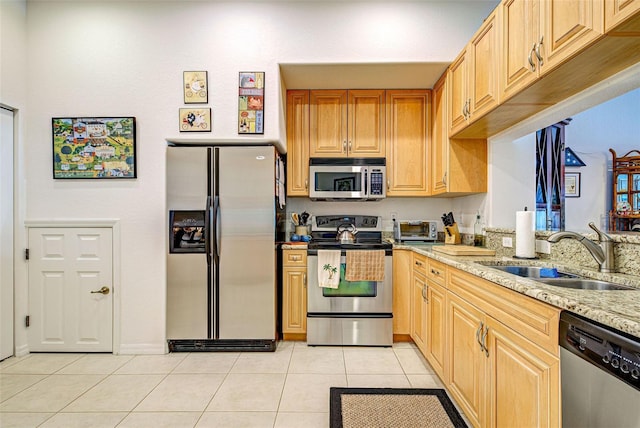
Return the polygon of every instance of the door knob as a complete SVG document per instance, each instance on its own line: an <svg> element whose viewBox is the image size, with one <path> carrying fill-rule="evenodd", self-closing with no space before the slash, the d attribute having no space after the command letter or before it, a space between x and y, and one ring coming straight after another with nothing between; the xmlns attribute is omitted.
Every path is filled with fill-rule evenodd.
<svg viewBox="0 0 640 428"><path fill-rule="evenodd" d="M106 295L110 293L110 291L109 287L104 286L99 290L91 291L90 293L92 294L97 293L101 294Z"/></svg>

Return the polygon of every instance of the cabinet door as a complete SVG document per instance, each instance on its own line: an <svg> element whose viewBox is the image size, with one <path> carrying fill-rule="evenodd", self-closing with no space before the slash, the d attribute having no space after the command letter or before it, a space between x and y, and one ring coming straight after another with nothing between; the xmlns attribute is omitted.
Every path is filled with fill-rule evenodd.
<svg viewBox="0 0 640 428"><path fill-rule="evenodd" d="M544 74L573 55L582 50L590 43L603 36L604 30L604 24L603 13L604 1L584 0L549 0L541 3L542 25L539 33L543 36L540 50L542 61L540 65L540 72Z"/></svg>
<svg viewBox="0 0 640 428"><path fill-rule="evenodd" d="M474 426L484 426L486 418L486 377L487 359L477 339L480 329L484 324L484 316L482 312L453 293L447 292L447 309L449 362L448 371L449 390Z"/></svg>
<svg viewBox="0 0 640 428"><path fill-rule="evenodd" d="M411 337L423 354L427 353L426 352L426 280L424 276L415 273L414 270L413 279L411 309Z"/></svg>
<svg viewBox="0 0 640 428"><path fill-rule="evenodd" d="M347 148L349 156L358 157L385 157L385 90L350 90L348 93L348 139Z"/></svg>
<svg viewBox="0 0 640 428"><path fill-rule="evenodd" d="M305 90L293 90L287 92L287 196L308 196L309 152L309 91Z"/></svg>
<svg viewBox="0 0 640 428"><path fill-rule="evenodd" d="M504 101L514 95L538 78L538 68L535 58L535 46L538 41L539 29L539 0L504 0L500 6L503 19L503 45L501 49L503 53L501 79L501 100Z"/></svg>
<svg viewBox="0 0 640 428"><path fill-rule="evenodd" d="M428 281L427 300L426 352L425 356L435 371L446 383L447 381L445 368L447 352L446 347L447 342L446 339L446 294L445 289L431 281Z"/></svg>
<svg viewBox="0 0 640 428"><path fill-rule="evenodd" d="M618 31L640 31L640 0L606 0L604 5L605 23L605 31L608 33L613 30ZM627 21L630 18L632 18L628 24Z"/></svg>
<svg viewBox="0 0 640 428"><path fill-rule="evenodd" d="M404 250L393 250L393 335L403 335L407 336L411 334L411 299L412 285L411 276L412 268L411 264L412 258L412 251Z"/></svg>
<svg viewBox="0 0 640 428"><path fill-rule="evenodd" d="M473 122L498 105L499 97L498 77L499 69L499 60L501 53L499 49L499 32L497 14L501 9L497 8L484 22L480 29L472 39L467 48L469 59L468 97L469 101L470 121Z"/></svg>
<svg viewBox="0 0 640 428"><path fill-rule="evenodd" d="M306 333L307 281L306 282L307 271L306 267L285 267L283 270L283 303L282 307L283 315L283 323L282 327L283 333Z"/></svg>
<svg viewBox="0 0 640 428"><path fill-rule="evenodd" d="M343 157L347 155L347 90L311 90L310 95L310 157Z"/></svg>
<svg viewBox="0 0 640 428"><path fill-rule="evenodd" d="M449 145L447 115L446 106L447 73L445 73L434 86L433 91L432 116L432 126L431 151L432 155L431 162L431 195L437 195L447 191L448 155L448 147Z"/></svg>
<svg viewBox="0 0 640 428"><path fill-rule="evenodd" d="M561 425L560 409L559 360L491 318L487 342L490 370L489 383L490 387L489 398L490 427L557 427Z"/></svg>
<svg viewBox="0 0 640 428"><path fill-rule="evenodd" d="M428 126L430 118L430 90L394 90L386 92L386 148L387 196L429 196L429 181L427 171L427 167L430 163Z"/></svg>
<svg viewBox="0 0 640 428"><path fill-rule="evenodd" d="M449 135L453 135L466 126L469 106L468 87L468 74L467 47L453 62L449 67L448 76L448 88L449 92L448 97L448 113L450 124L449 131Z"/></svg>

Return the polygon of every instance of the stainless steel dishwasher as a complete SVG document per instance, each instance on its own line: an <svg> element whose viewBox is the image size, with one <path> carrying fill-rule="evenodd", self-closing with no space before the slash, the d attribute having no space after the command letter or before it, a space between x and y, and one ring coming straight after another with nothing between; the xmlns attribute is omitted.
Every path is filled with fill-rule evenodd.
<svg viewBox="0 0 640 428"><path fill-rule="evenodd" d="M564 428L640 428L640 341L632 336L568 312L562 312L560 319L560 343L562 398L562 420Z"/></svg>

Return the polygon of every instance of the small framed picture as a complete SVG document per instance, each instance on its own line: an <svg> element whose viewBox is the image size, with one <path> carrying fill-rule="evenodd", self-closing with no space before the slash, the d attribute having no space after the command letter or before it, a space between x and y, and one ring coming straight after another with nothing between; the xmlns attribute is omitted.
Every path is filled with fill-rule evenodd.
<svg viewBox="0 0 640 428"><path fill-rule="evenodd" d="M334 179L334 191L353 191L355 186L355 178L353 177L345 177L347 178L342 178Z"/></svg>
<svg viewBox="0 0 640 428"><path fill-rule="evenodd" d="M565 172L565 197L569 198L572 197L580 197L581 179L581 173L577 172Z"/></svg>
<svg viewBox="0 0 640 428"><path fill-rule="evenodd" d="M206 104L208 101L208 82L207 71L183 71L183 96L185 104Z"/></svg>
<svg viewBox="0 0 640 428"><path fill-rule="evenodd" d="M180 132L211 132L211 108L179 108L179 128Z"/></svg>
<svg viewBox="0 0 640 428"><path fill-rule="evenodd" d="M265 72L239 72L239 95L238 134L264 134L264 88Z"/></svg>
<svg viewBox="0 0 640 428"><path fill-rule="evenodd" d="M136 117L112 117L62 117L52 118L53 168L53 179L100 179L137 178L136 131Z"/></svg>

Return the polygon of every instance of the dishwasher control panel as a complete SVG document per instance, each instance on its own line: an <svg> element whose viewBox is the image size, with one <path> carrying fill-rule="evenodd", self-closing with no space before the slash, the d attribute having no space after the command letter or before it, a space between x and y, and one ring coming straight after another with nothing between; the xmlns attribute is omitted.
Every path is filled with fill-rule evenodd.
<svg viewBox="0 0 640 428"><path fill-rule="evenodd" d="M640 391L640 341L629 335L580 316L567 312L562 312L560 319L560 346L596 366L622 380Z"/></svg>

